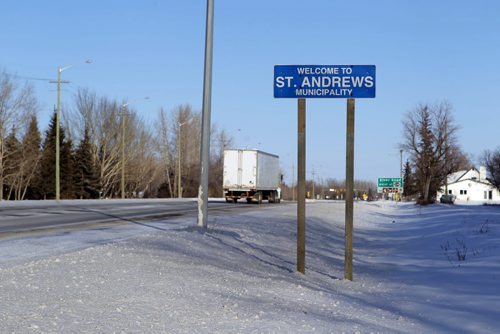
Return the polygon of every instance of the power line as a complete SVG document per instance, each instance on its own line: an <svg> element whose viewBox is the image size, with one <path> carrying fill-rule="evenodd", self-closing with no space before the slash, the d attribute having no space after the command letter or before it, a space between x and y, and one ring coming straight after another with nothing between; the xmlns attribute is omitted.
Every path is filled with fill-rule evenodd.
<svg viewBox="0 0 500 334"><path fill-rule="evenodd" d="M54 81L54 79L45 78L33 77L23 76L15 74L8 74L11 76L22 79L29 80L47 81L50 82L50 81Z"/></svg>
<svg viewBox="0 0 500 334"><path fill-rule="evenodd" d="M58 83L58 81L54 79L45 78L33 77L23 76L15 74L9 74L9 75L20 79L31 80L42 81L46 81L49 83ZM68 84L71 82L66 80L61 80L60 83L64 84Z"/></svg>

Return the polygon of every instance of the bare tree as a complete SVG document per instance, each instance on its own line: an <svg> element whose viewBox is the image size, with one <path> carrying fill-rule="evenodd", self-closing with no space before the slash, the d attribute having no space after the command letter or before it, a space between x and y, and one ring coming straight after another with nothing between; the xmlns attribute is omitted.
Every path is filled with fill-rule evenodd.
<svg viewBox="0 0 500 334"><path fill-rule="evenodd" d="M486 168L489 175L489 179L492 184L498 189L500 189L500 147L492 151L488 150L483 152L481 159L481 163L485 165Z"/></svg>
<svg viewBox="0 0 500 334"><path fill-rule="evenodd" d="M127 106L126 101L119 102L103 97L97 97L95 93L82 89L76 93L76 111L73 116L76 132L82 133L86 126L89 132L89 136L92 143L94 161L98 167L101 191L102 196L113 197L119 193L121 181L122 163L125 162L125 192L129 197L141 195L148 190L153 179L155 179L159 169L155 154L154 137L142 119L138 115L137 111ZM122 135L124 144L124 153L122 157ZM122 116L123 124L124 129L122 129Z"/></svg>
<svg viewBox="0 0 500 334"><path fill-rule="evenodd" d="M157 158L155 155L154 143L152 134L150 133L142 120L138 119L136 111L132 111L129 118L127 132L129 138L126 142L127 175L126 182L128 186L129 192L133 197L142 195L149 189L152 182L160 171L160 165L156 162Z"/></svg>
<svg viewBox="0 0 500 334"><path fill-rule="evenodd" d="M171 142L171 133L169 127L169 122L168 115L162 107L158 113L158 121L154 124L156 124L156 132L160 134L156 138L155 145L159 155L161 158L161 167L164 171L165 182L168 188L168 192L170 197L174 197L172 185L173 181L172 179L174 167L175 165L174 160L175 154L170 144Z"/></svg>
<svg viewBox="0 0 500 334"><path fill-rule="evenodd" d="M213 138L212 142L211 163L209 179L209 196L217 197L223 195L223 180L224 158L224 149L229 148L233 145L233 138L223 129L219 130L215 123L212 127L212 131L211 138Z"/></svg>
<svg viewBox="0 0 500 334"><path fill-rule="evenodd" d="M174 109L172 114L173 122L171 122L171 131L175 134L173 140L176 151L176 158L178 161L180 156L181 174L181 185L178 184L178 169L176 172L176 177L175 188L177 192L179 186L182 186L182 192L183 196L193 197L197 195L199 180L199 156L201 136L200 130L201 128L201 120L199 112L193 112L191 105L181 105Z"/></svg>
<svg viewBox="0 0 500 334"><path fill-rule="evenodd" d="M20 88L11 76L4 71L0 71L0 76L0 200L4 199L4 168L6 160L8 157L5 147L5 141L9 131L16 131L26 125L29 121L29 116L36 113L38 107L38 103L35 97L32 86L27 84Z"/></svg>
<svg viewBox="0 0 500 334"><path fill-rule="evenodd" d="M86 123L89 130L89 135L93 150L93 158L98 169L98 174L100 182L100 194L104 197L108 196L113 197L118 191L120 182L120 161L121 157L120 142L121 137L120 114L120 107L118 101L113 101L105 97L97 97L97 95L87 90L78 90L76 97L76 111L77 117L73 121L79 129L79 133L83 133Z"/></svg>

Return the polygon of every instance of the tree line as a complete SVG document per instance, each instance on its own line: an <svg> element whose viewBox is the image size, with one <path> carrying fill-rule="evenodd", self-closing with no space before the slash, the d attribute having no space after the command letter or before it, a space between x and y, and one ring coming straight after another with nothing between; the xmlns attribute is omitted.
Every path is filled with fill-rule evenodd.
<svg viewBox="0 0 500 334"><path fill-rule="evenodd" d="M62 199L120 198L122 171L124 165L126 197L176 197L180 194L184 197L196 197L198 189L201 115L188 104L179 106L170 111L160 108L153 126L148 125L126 102L99 95L87 89L79 89L74 97L72 106L63 106L61 111L62 117L60 128L60 182ZM41 133L38 122L37 114L40 108L32 86L28 83L23 84L4 71L0 73L0 200L55 199L55 173L56 111L52 116L45 132ZM212 141L211 150L209 196L222 196L223 150L233 143L225 130L213 126L211 133Z"/></svg>
<svg viewBox="0 0 500 334"><path fill-rule="evenodd" d="M326 179L312 180L306 180L305 185L307 198L326 199L339 199L337 200L345 199L346 193L346 185L345 180L339 180L331 178ZM374 181L360 180L354 180L354 198L363 198L363 194L365 194L369 200L373 200L377 198L377 185ZM290 184L281 184L282 197L287 200L297 200L297 184L295 183Z"/></svg>
<svg viewBox="0 0 500 334"><path fill-rule="evenodd" d="M125 191L126 197L191 197L197 196L200 170L199 160L201 115L189 105L180 105L169 111L161 107L152 126L147 124L127 102L100 96L87 89L79 89L75 95L71 106L63 106L62 111L63 120L60 127L60 167L61 199L120 198L122 166L125 166ZM52 115L47 130L41 133L37 116L40 108L32 85L20 82L4 71L0 71L0 200L55 199L55 165L56 113ZM406 114L403 120L403 140L399 145L409 156L404 169L404 195L417 198L423 204L433 202L437 191L444 185L446 176L456 171L470 169L472 165L470 157L458 145L458 127L454 120L451 105L445 101L434 105L422 104ZM211 133L209 196L221 197L222 193L223 163L223 150L232 145L232 137L224 130L213 126ZM489 180L500 189L500 148L484 151L480 160L487 168ZM340 195L329 189L343 189L342 183L335 180L320 182L309 180L306 187L313 198L318 194L322 197ZM376 188L374 184L367 181L355 187L361 192L374 193ZM294 187L283 184L283 198L294 199Z"/></svg>

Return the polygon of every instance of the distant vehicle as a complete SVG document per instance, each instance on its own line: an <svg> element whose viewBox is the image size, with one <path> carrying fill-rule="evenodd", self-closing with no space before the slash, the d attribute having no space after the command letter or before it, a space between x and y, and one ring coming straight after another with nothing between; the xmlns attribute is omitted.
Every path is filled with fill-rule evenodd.
<svg viewBox="0 0 500 334"><path fill-rule="evenodd" d="M449 204L454 204L454 202L456 198L456 196L452 195L442 195L440 199L440 203Z"/></svg>
<svg viewBox="0 0 500 334"><path fill-rule="evenodd" d="M248 203L253 202L262 203L263 200L268 200L269 203L279 203L281 199L281 191L280 187L281 177L279 166L279 156L257 150L230 149L224 151L224 160L223 183L224 195L227 203L232 201L235 203L240 199L245 199Z"/></svg>

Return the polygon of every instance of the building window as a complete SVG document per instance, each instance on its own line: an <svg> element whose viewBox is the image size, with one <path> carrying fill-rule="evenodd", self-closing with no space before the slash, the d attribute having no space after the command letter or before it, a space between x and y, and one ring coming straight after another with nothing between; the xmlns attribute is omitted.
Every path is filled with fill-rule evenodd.
<svg viewBox="0 0 500 334"><path fill-rule="evenodd" d="M460 195L467 195L467 190L460 190Z"/></svg>
<svg viewBox="0 0 500 334"><path fill-rule="evenodd" d="M452 191L450 188L448 191L449 196L450 195L452 195Z"/></svg>
<svg viewBox="0 0 500 334"><path fill-rule="evenodd" d="M484 191L484 199L492 200L493 191L491 190L487 191Z"/></svg>

